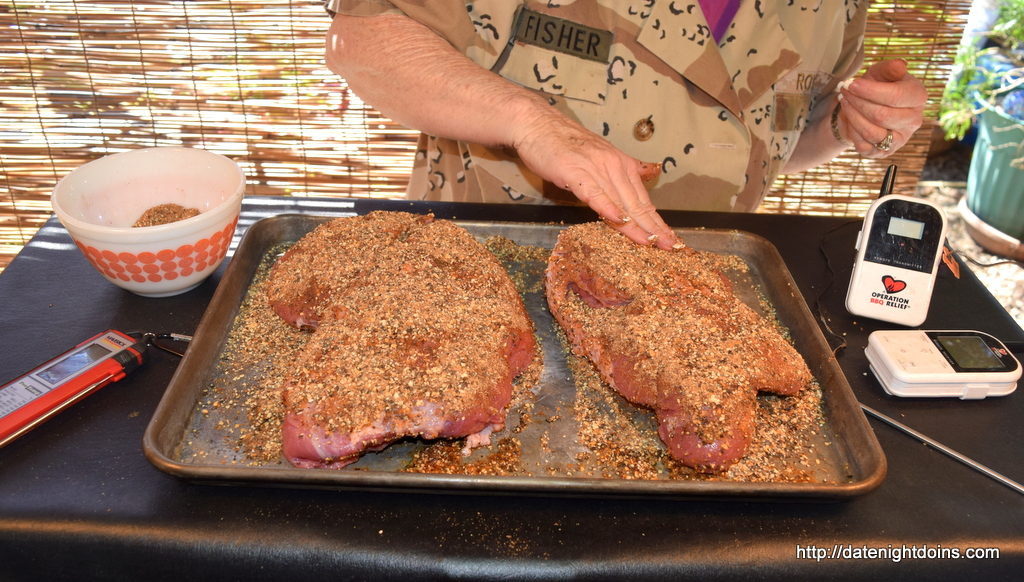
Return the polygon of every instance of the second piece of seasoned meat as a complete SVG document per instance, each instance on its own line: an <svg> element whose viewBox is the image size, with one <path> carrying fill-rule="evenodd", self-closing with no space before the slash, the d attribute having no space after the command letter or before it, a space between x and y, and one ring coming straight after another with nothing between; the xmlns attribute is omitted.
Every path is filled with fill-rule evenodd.
<svg viewBox="0 0 1024 582"><path fill-rule="evenodd" d="M730 281L710 264L704 254L690 249L667 251L636 245L601 222L568 227L559 237L547 268L547 298L552 313L565 331L575 354L591 359L604 380L630 401L654 410L659 424L659 434L674 458L702 472L722 472L743 457L753 435L758 390L787 395L798 393L812 378L805 362L772 322L758 315L734 295Z"/></svg>
<svg viewBox="0 0 1024 582"><path fill-rule="evenodd" d="M274 311L295 326L313 330L295 373L284 388L285 409L283 445L286 458L297 467L342 467L368 451L378 450L403 437L467 437L467 448L489 443L489 433L503 427L513 379L531 363L536 349L532 326L513 283L495 257L465 230L451 222L407 213L377 212L359 217L337 219L319 226L289 249L275 265L268 280L267 297Z"/></svg>

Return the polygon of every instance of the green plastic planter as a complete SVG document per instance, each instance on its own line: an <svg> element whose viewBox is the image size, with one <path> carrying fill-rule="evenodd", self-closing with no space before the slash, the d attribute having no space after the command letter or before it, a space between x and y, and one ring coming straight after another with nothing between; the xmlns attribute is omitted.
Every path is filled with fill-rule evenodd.
<svg viewBox="0 0 1024 582"><path fill-rule="evenodd" d="M977 121L978 135L968 174L966 205L981 221L1018 241L1024 239L1024 168L1024 159L1019 160L1016 167L1012 164L1013 160L1024 157L1024 124L991 107L983 112Z"/></svg>

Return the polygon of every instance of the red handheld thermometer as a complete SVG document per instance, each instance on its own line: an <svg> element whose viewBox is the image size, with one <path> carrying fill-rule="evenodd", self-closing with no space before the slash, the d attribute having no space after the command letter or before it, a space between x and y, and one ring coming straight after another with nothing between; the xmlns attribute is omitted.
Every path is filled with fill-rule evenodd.
<svg viewBox="0 0 1024 582"><path fill-rule="evenodd" d="M81 399L109 383L119 381L143 362L145 341L116 330L108 330L98 334L0 387L0 448Z"/></svg>

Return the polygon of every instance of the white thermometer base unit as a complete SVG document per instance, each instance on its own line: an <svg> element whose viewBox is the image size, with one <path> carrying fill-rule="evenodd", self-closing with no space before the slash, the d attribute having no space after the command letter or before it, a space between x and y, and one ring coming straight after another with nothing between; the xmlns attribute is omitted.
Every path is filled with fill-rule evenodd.
<svg viewBox="0 0 1024 582"><path fill-rule="evenodd" d="M1004 396L1013 392L1022 372L1021 365L1000 340L982 332L967 330L935 331L909 330L884 330L870 333L865 351L871 370L888 394L903 397L954 397L962 399L980 399L992 396Z"/></svg>

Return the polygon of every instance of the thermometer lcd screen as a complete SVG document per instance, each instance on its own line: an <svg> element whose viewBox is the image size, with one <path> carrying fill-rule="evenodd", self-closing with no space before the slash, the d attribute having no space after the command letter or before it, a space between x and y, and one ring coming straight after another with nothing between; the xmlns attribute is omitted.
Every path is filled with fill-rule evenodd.
<svg viewBox="0 0 1024 582"><path fill-rule="evenodd" d="M918 221L905 219L897 217L891 217L889 222L888 231L889 234L920 240L924 233L925 223Z"/></svg>
<svg viewBox="0 0 1024 582"><path fill-rule="evenodd" d="M874 263L926 273L932 273L936 263L936 258L942 244L944 225L944 220L940 212L932 206L901 199L883 199L881 203L874 211L869 230L865 231L866 247L863 260Z"/></svg>
<svg viewBox="0 0 1024 582"><path fill-rule="evenodd" d="M987 345L983 338L972 335L953 335L949 336L943 335L935 339L955 361L960 368L978 370L1000 370L1006 368L1001 360Z"/></svg>
<svg viewBox="0 0 1024 582"><path fill-rule="evenodd" d="M96 343L92 343L73 353L49 367L37 373L37 377L54 385L58 384L76 372L80 371L109 354L112 350Z"/></svg>

